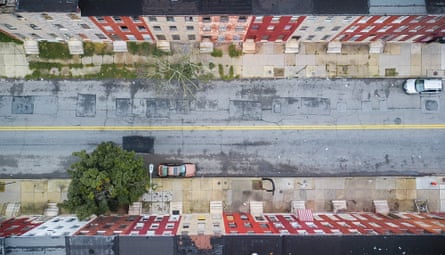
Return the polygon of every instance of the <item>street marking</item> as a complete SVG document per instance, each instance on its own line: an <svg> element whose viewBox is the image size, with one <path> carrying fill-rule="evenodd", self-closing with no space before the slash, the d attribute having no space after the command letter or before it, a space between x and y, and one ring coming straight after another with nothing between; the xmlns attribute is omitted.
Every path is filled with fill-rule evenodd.
<svg viewBox="0 0 445 255"><path fill-rule="evenodd" d="M6 132L23 131L105 131L240 131L247 130L245 131L292 130L389 130L412 129L445 129L445 124L423 124L389 125L370 125L363 124L365 125L275 125L229 126L147 126L4 126L0 127L0 131Z"/></svg>

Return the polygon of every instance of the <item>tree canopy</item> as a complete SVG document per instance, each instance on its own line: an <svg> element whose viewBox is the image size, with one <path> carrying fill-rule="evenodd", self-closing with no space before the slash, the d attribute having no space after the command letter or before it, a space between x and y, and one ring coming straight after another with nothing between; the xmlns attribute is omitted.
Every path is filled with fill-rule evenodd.
<svg viewBox="0 0 445 255"><path fill-rule="evenodd" d="M80 219L84 219L93 214L100 215L109 212L113 212L138 200L145 191L148 176L142 158L136 156L135 152L129 152L124 150L117 145L111 142L103 142L93 152L88 153L84 150L72 153L81 160L72 164L68 170L69 175L72 179L68 191L68 200L64 201L63 207L75 213Z"/></svg>

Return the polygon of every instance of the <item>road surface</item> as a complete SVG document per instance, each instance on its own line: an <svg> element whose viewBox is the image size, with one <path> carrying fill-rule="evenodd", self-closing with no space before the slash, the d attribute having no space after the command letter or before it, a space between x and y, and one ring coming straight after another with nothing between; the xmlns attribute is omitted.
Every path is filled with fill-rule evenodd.
<svg viewBox="0 0 445 255"><path fill-rule="evenodd" d="M194 162L198 164L199 176L331 176L418 175L443 174L445 143L445 115L440 106L443 102L442 94L425 96L407 96L401 88L402 80L385 79L365 80L329 80L310 79L296 80L216 82L206 85L192 96L179 95L169 91L159 92L147 81L4 81L0 82L0 177L18 178L23 177L66 177L66 170L76 159L70 155L73 151L86 150L91 152L99 142L111 141L121 144L123 136L134 135L155 137L154 154L141 154L147 163L176 162Z"/></svg>

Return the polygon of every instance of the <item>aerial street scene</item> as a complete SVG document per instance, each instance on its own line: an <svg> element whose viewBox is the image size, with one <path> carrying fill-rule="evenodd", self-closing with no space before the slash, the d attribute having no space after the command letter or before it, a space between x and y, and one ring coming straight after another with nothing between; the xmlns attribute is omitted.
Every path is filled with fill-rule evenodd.
<svg viewBox="0 0 445 255"><path fill-rule="evenodd" d="M340 255L346 254L423 255L445 254L445 39L445 0L130 0L0 0L0 254L67 255L99 254L118 255Z"/></svg>

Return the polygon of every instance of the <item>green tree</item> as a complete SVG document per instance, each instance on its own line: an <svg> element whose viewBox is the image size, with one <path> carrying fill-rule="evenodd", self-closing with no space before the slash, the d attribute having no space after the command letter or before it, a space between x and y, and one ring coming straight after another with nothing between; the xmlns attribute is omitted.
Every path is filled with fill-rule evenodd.
<svg viewBox="0 0 445 255"><path fill-rule="evenodd" d="M88 153L84 150L72 154L81 160L72 164L68 172L72 179L68 191L68 199L61 205L65 208L76 214L80 219L84 219L93 214L100 215L109 212L114 212L121 208L125 208L130 204L138 200L145 191L148 176L144 166L142 158L136 156L134 152L128 152L111 142L103 142L92 153Z"/></svg>

